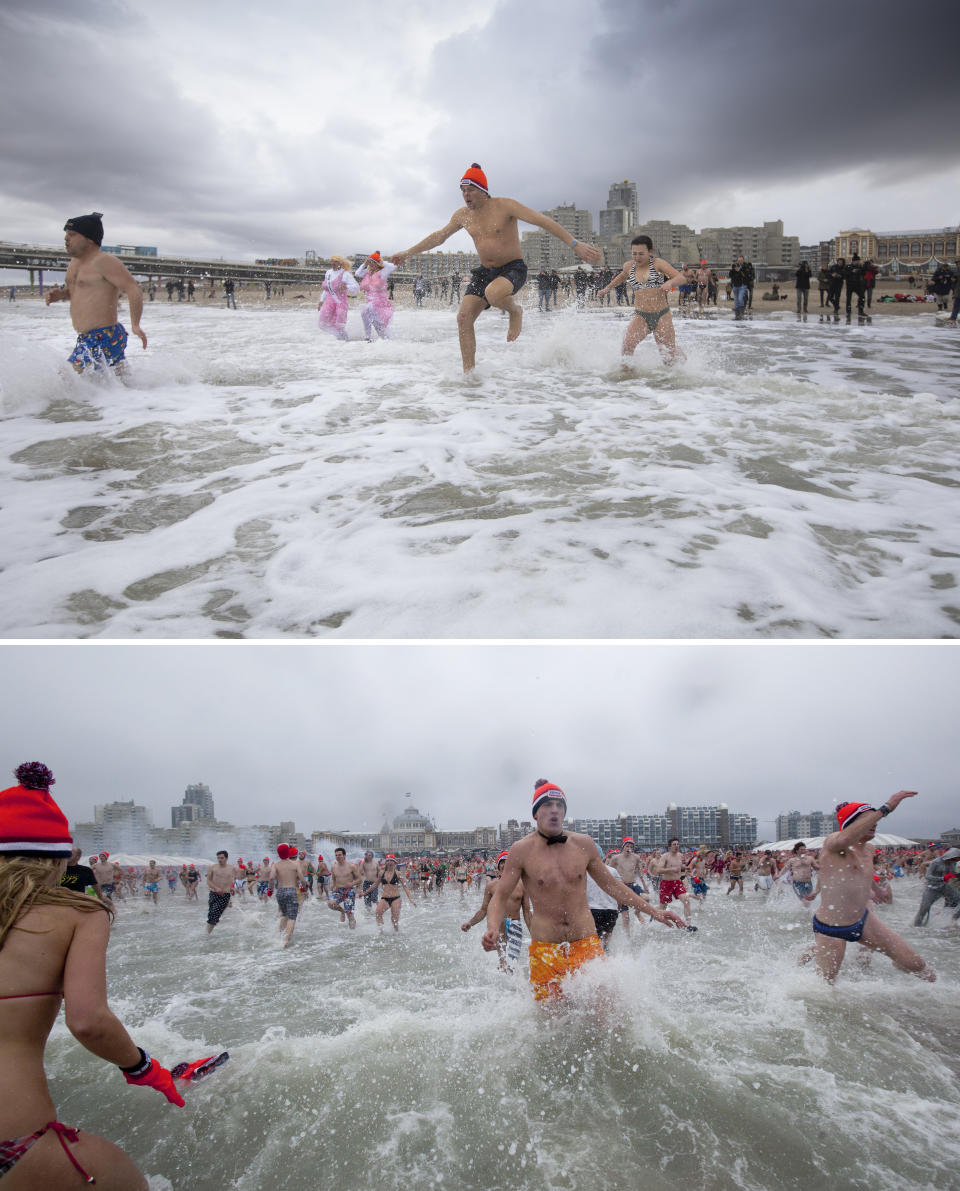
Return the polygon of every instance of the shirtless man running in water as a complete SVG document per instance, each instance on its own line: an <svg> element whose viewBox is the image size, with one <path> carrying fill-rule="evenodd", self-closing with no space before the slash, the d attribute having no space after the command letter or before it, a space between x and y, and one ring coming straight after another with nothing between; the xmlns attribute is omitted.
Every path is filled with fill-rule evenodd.
<svg viewBox="0 0 960 1191"><path fill-rule="evenodd" d="M507 342L516 341L522 330L522 309L515 296L526 281L527 269L522 257L518 225L519 220L541 228L566 243L580 260L598 263L602 258L598 248L578 241L556 221L509 198L490 196L486 174L475 162L464 174L460 186L465 205L454 213L445 227L432 233L411 248L390 258L395 265L402 265L407 258L437 247L459 230L465 229L473 239L481 264L473 272L458 312L458 329L464 372L470 372L475 366L476 343L474 324L481 313L492 305L506 311L509 317Z"/></svg>
<svg viewBox="0 0 960 1191"><path fill-rule="evenodd" d="M530 901L520 880L504 904L505 918L501 921L499 947L501 970L512 971L520 955L522 935L521 915L529 930L531 919ZM504 850L497 858L497 876L488 880L480 908L473 917L460 926L464 933L485 919L509 852Z"/></svg>
<svg viewBox="0 0 960 1191"><path fill-rule="evenodd" d="M834 981L842 964L848 942L857 942L869 949L882 952L902 971L912 973L929 982L937 979L923 958L869 908L873 882L873 840L878 822L893 811L904 799L917 796L915 791L898 791L877 809L866 803L847 802L837 807L836 814L840 830L826 837L821 851L819 873L821 900L819 909L812 919L815 943L801 956L801 962L814 958L820 974L829 982Z"/></svg>
<svg viewBox="0 0 960 1191"><path fill-rule="evenodd" d="M45 298L46 304L69 300L71 317L78 339L69 361L78 373L89 367L100 369L122 366L128 337L126 329L118 321L118 295L123 292L128 298L132 333L141 340L143 348L147 348L147 338L140 325L143 303L142 288L116 256L101 251L103 228L99 212L70 219L64 225L66 249L71 258L62 286L51 288Z"/></svg>
<svg viewBox="0 0 960 1191"><path fill-rule="evenodd" d="M666 925L681 927L685 925L679 917L666 909L657 909L618 880L606 867L594 841L588 835L562 832L567 803L562 789L542 778L535 785L532 814L538 830L515 843L508 853L501 876L487 910L487 928L481 940L485 951L497 950L500 940L500 928L511 895L520 879L533 904L530 928L532 939L529 950L530 980L536 1001L554 1001L562 998L562 981L590 960L605 956L586 898L586 876L588 872L598 886L621 904L625 903Z"/></svg>

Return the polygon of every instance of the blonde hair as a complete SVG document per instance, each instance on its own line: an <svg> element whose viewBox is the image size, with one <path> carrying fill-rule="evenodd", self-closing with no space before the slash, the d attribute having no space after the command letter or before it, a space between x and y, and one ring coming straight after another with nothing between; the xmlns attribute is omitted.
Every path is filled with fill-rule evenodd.
<svg viewBox="0 0 960 1191"><path fill-rule="evenodd" d="M115 911L100 900L50 882L51 872L61 864L61 860L50 857L29 857L18 855L0 855L0 949L21 917L36 905L60 905L88 912L101 910L113 917Z"/></svg>

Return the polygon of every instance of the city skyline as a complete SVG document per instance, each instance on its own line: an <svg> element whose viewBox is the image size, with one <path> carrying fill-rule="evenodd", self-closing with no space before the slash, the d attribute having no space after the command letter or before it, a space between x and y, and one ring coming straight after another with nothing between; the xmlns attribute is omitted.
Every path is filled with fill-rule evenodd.
<svg viewBox="0 0 960 1191"><path fill-rule="evenodd" d="M600 213L613 179L637 180L640 219L734 226L779 219L807 245L847 227L938 227L960 179L938 72L921 69L904 82L901 10L890 0L852 0L840 6L814 0L802 8L745 2L725 9L697 0L655 6L617 0L501 2L481 12L430 0L413 10L387 11L367 0L348 7L291 0L280 15L249 3L151 6L140 0L93 0L81 11L64 0L12 0L0 15L5 51L0 87L8 117L3 130L5 238L49 244L68 216L103 209L108 242L149 244L193 256L302 255L305 249L399 252L445 222L459 202L458 179L473 159L482 162L496 194L508 194L538 211L568 201ZM869 103L836 104L820 80L847 72L854 61ZM103 78L124 101L111 105L112 143L93 143L85 132L102 109ZM316 104L317 79L332 60L342 62L343 104ZM360 47L373 26L391 52L384 70L368 70ZM922 0L907 25L919 28L927 11L940 27L956 25L956 15ZM620 113L631 103L643 103L646 117L631 123L628 149ZM470 101L473 71L483 78L484 103ZM36 82L70 75L70 93ZM460 232L449 247L470 244Z"/></svg>

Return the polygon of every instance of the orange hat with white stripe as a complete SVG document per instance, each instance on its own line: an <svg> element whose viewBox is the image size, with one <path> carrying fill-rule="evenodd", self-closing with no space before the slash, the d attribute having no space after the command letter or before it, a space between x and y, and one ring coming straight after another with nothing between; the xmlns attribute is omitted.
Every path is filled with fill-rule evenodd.
<svg viewBox="0 0 960 1191"><path fill-rule="evenodd" d="M484 194L489 194L488 182L485 174L479 164L474 162L465 172L461 180L460 185L468 184L472 185L481 190Z"/></svg>
<svg viewBox="0 0 960 1191"><path fill-rule="evenodd" d="M870 804L863 802L848 802L838 806L836 810L836 815L840 830L842 830L859 815L867 811L871 811L877 809Z"/></svg>

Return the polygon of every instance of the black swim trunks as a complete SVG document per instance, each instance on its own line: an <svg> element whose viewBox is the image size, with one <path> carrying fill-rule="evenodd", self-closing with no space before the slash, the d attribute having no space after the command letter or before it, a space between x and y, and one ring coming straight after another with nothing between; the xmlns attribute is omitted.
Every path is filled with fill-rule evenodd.
<svg viewBox="0 0 960 1191"><path fill-rule="evenodd" d="M526 282L527 276L527 267L523 259L517 259L498 267L490 267L480 266L472 271L470 282L465 291L465 295L477 296L485 300L485 290L492 281L500 277L505 277L510 281L513 288L512 292L516 294Z"/></svg>

